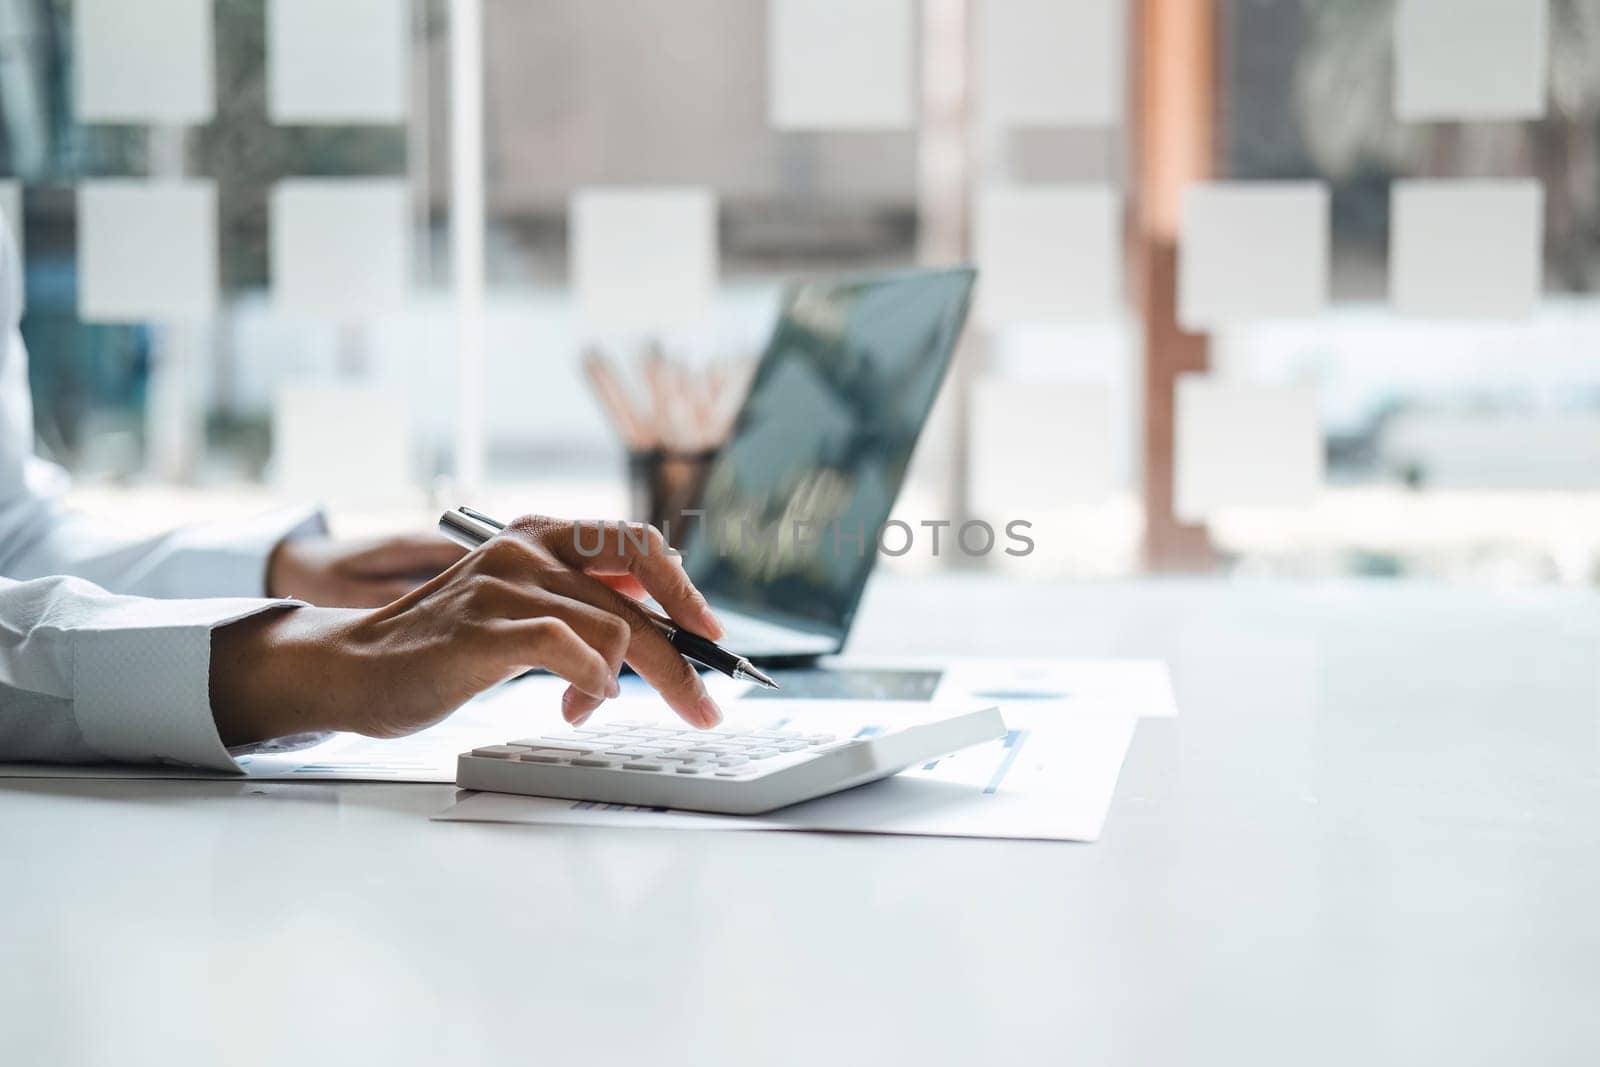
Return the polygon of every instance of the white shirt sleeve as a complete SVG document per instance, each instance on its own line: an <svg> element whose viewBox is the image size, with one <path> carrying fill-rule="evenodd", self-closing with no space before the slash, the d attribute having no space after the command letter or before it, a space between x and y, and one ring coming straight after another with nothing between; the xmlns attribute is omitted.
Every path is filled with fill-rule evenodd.
<svg viewBox="0 0 1600 1067"><path fill-rule="evenodd" d="M0 218L0 580L0 760L99 761L166 761L237 770L217 735L208 698L211 629L287 602L264 599L266 566L273 548L286 537L324 530L321 517L311 509L284 512L250 522L191 527L152 537L129 537L114 528L66 513L58 501L66 476L33 455L33 428L26 353L18 328L19 276L10 230Z"/></svg>
<svg viewBox="0 0 1600 1067"><path fill-rule="evenodd" d="M158 600L111 595L78 578L55 577L23 582L0 578L0 761L179 763L223 770L238 770L216 730L209 698L210 645L212 629L265 610L286 608L298 602L257 599Z"/></svg>

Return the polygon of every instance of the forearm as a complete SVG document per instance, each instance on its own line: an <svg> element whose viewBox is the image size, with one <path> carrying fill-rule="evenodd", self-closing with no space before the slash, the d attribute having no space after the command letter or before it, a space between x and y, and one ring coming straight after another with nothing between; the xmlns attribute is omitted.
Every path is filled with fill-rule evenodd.
<svg viewBox="0 0 1600 1067"><path fill-rule="evenodd" d="M210 701L217 730L225 745L232 747L300 733L355 729L359 725L347 694L354 693L362 654L350 641L361 611L299 606L246 618L213 631L209 681Z"/></svg>

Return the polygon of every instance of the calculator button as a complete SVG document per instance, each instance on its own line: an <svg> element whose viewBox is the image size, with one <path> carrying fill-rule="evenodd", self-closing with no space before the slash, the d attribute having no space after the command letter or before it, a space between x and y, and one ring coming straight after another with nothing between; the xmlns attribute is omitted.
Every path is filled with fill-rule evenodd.
<svg viewBox="0 0 1600 1067"><path fill-rule="evenodd" d="M519 761L546 764L557 764L566 762L570 754L559 754L555 753L526 751L519 757Z"/></svg>
<svg viewBox="0 0 1600 1067"><path fill-rule="evenodd" d="M661 771L667 768L661 763L646 761L634 761L624 763L622 768L627 770L650 771Z"/></svg>
<svg viewBox="0 0 1600 1067"><path fill-rule="evenodd" d="M628 758L642 757L653 754L646 750L632 747L620 747L615 749L605 751L602 755L607 757Z"/></svg>
<svg viewBox="0 0 1600 1067"><path fill-rule="evenodd" d="M709 769L709 766L704 764L680 764L675 767L676 773L685 774L696 774L703 773Z"/></svg>
<svg viewBox="0 0 1600 1067"><path fill-rule="evenodd" d="M617 760L586 756L572 759L570 765L583 767L612 768L617 766Z"/></svg>
<svg viewBox="0 0 1600 1067"><path fill-rule="evenodd" d="M816 734L807 736L804 740L810 745L824 744L835 740L835 735L825 734Z"/></svg>
<svg viewBox="0 0 1600 1067"><path fill-rule="evenodd" d="M780 752L788 753L798 751L809 747L804 741L785 741L780 743L776 746Z"/></svg>
<svg viewBox="0 0 1600 1067"><path fill-rule="evenodd" d="M513 759L529 749L513 745L497 745L478 748L473 750L472 755L482 757L501 759Z"/></svg>
<svg viewBox="0 0 1600 1067"><path fill-rule="evenodd" d="M716 762L719 767L732 767L741 765L749 762L747 757L742 755L725 755L718 758Z"/></svg>

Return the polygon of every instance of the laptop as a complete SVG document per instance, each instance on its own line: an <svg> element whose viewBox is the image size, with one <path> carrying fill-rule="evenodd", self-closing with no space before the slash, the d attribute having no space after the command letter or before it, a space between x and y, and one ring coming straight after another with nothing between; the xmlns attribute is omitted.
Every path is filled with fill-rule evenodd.
<svg viewBox="0 0 1600 1067"><path fill-rule="evenodd" d="M731 435L707 474L700 514L689 522L681 546L686 569L728 629L722 644L760 662L796 662L838 652L844 645L878 553L880 538L904 479L916 443L934 404L965 320L977 271L966 267L796 283L785 291L781 312ZM890 543L899 548L904 534L889 533Z"/></svg>

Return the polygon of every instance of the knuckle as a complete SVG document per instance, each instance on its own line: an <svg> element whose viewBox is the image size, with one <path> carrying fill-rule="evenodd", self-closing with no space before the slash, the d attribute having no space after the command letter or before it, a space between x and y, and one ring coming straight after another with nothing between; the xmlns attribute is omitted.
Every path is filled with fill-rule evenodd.
<svg viewBox="0 0 1600 1067"><path fill-rule="evenodd" d="M600 633L603 646L602 651L609 657L620 657L626 650L632 638L633 628L627 621L617 615L607 615L601 620Z"/></svg>
<svg viewBox="0 0 1600 1067"><path fill-rule="evenodd" d="M552 617L543 617L531 621L529 628L532 643L538 648L547 650L566 643L572 639L572 631L563 620Z"/></svg>
<svg viewBox="0 0 1600 1067"><path fill-rule="evenodd" d="M669 674L670 684L688 691L697 693L702 684L698 674L688 661L679 657L674 665L669 667Z"/></svg>
<svg viewBox="0 0 1600 1067"><path fill-rule="evenodd" d="M672 655L663 659L661 666L661 680L669 689L690 690L698 689L701 684L699 674L687 659L677 653L676 649L671 649Z"/></svg>
<svg viewBox="0 0 1600 1067"><path fill-rule="evenodd" d="M549 545L567 529L570 524L565 521L542 515L524 515L513 521L510 526L530 542L536 544Z"/></svg>
<svg viewBox="0 0 1600 1067"><path fill-rule="evenodd" d="M659 528L652 524L644 523L629 523L628 528L627 541L630 546L642 546L642 555L646 558L661 556L667 551L667 539Z"/></svg>
<svg viewBox="0 0 1600 1067"><path fill-rule="evenodd" d="M555 565L554 555L547 546L547 542L537 539L534 535L519 533L497 539L506 545L498 559L497 568L524 575L530 572L541 573L548 571Z"/></svg>
<svg viewBox="0 0 1600 1067"><path fill-rule="evenodd" d="M508 567L515 566L527 557L527 546L516 536L502 536L493 537L484 548L484 555L491 565L499 567Z"/></svg>
<svg viewBox="0 0 1600 1067"><path fill-rule="evenodd" d="M630 642L635 638L655 635L659 632L641 611L628 604L620 604L619 609L619 618L626 629L627 637Z"/></svg>

